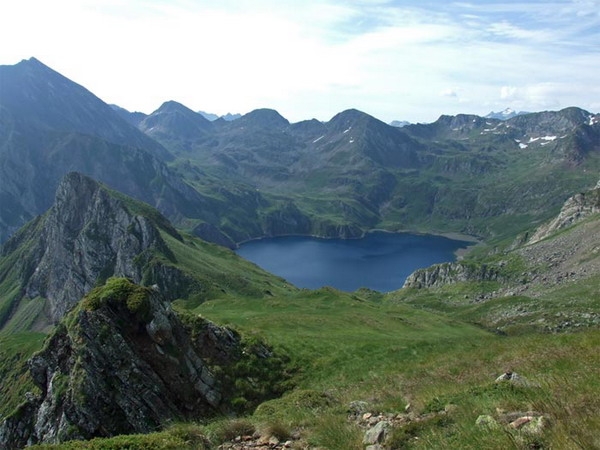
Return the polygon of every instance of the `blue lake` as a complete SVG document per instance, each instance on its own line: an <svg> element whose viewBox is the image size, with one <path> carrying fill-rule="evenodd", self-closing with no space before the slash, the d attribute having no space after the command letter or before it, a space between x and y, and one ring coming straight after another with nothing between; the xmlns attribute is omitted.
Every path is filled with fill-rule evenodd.
<svg viewBox="0 0 600 450"><path fill-rule="evenodd" d="M454 261L456 250L472 245L472 242L455 240L439 236L398 233L373 232L367 234L364 238L348 240L293 236L261 239L242 244L236 253L268 271L284 278L298 287L314 289L325 286L330 286L349 292L365 287L382 292L387 292L401 288L405 280L414 270L443 262Z"/></svg>

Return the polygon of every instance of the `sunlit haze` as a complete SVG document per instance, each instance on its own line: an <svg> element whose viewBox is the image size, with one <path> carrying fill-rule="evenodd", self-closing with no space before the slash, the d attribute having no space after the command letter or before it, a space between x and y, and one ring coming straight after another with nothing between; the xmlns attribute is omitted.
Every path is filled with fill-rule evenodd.
<svg viewBox="0 0 600 450"><path fill-rule="evenodd" d="M575 105L593 112L600 111L600 0L455 2L426 0L418 2L371 0L340 2L321 0L300 2L267 0L238 1L148 0L121 1L79 0L22 0L5 2L0 9L0 65L14 64L32 56L93 92L103 100L133 111L151 112L168 100L175 100L193 109L219 114L245 113L262 106L275 109L292 122L313 118L328 120L339 111L354 107L385 121L432 122L441 114L471 113L483 115L508 108L528 111L555 110Z"/></svg>

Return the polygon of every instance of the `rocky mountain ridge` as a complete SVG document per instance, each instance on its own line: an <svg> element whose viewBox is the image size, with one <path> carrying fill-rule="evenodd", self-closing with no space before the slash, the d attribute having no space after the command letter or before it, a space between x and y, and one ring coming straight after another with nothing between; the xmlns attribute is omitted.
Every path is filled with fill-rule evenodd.
<svg viewBox="0 0 600 450"><path fill-rule="evenodd" d="M574 224L590 216L600 212L600 181L594 189L584 192L579 193L569 198L562 207L560 212L555 219L539 227L535 232L528 240L528 244L533 244L546 238L558 231Z"/></svg>
<svg viewBox="0 0 600 450"><path fill-rule="evenodd" d="M501 279L500 271L495 266L466 264L461 262L448 263L436 264L427 268L419 269L411 274L407 278L402 288L414 288L418 289L425 288L437 288L445 285L463 282L471 282L494 281Z"/></svg>
<svg viewBox="0 0 600 450"><path fill-rule="evenodd" d="M492 111L484 117L487 118L505 120L515 117L519 115L529 114L529 112L523 111L516 111L509 107L501 111L497 112Z"/></svg>
<svg viewBox="0 0 600 450"><path fill-rule="evenodd" d="M193 295L199 301L230 291L240 295L261 296L266 287L243 280L251 273L263 278L270 289L286 288L283 280L271 279L258 268L243 261L230 251L188 237L184 239L160 213L149 206L120 194L81 174L74 172L65 176L57 191L54 204L47 213L30 222L0 248L0 291L8 294L0 297L0 328L15 327L22 329L47 330L49 326L55 324L90 290L112 276L126 277L141 285L157 285L168 301ZM178 258L183 258L188 264L181 264Z"/></svg>
<svg viewBox="0 0 600 450"><path fill-rule="evenodd" d="M194 316L182 321L169 305L158 289L141 287L124 278L111 278L106 284L91 291L73 311L66 317L49 337L43 349L29 360L31 376L40 390L39 396L31 394L15 413L0 424L0 445L4 448L18 448L37 443L59 443L67 440L150 432L174 420L201 420L219 413L231 412L231 389L225 376L215 377L214 370L222 372L237 362L246 360L252 356L266 361L273 356L265 347L247 347L236 333Z"/></svg>
<svg viewBox="0 0 600 450"><path fill-rule="evenodd" d="M244 412L260 402L284 392L289 374L285 355L276 354L258 338L245 339L232 330L218 326L196 315L175 312L170 303L175 299L192 298L197 304L213 294L225 299L228 293L239 299L246 295L256 299L294 290L287 283L238 258L233 252L180 234L157 210L114 191L79 173L69 173L60 183L53 208L18 231L0 250L0 293L0 311L2 315L0 334L28 335L30 330L49 332L43 349L28 361L30 375L19 373L19 383L30 377L40 392L27 394L25 401L0 422L0 448L18 448L37 443L58 443L68 440L151 432L174 421L203 420L214 415Z"/></svg>
<svg viewBox="0 0 600 450"><path fill-rule="evenodd" d="M167 257L171 256L155 224L146 217L131 212L126 205L98 183L78 173L71 173L64 178L57 191L54 205L47 213L9 240L2 249L2 256L8 255L25 243L30 242L17 261L22 282L21 292L24 297L32 299L41 298L46 300L43 317L38 317L38 327L43 328L49 323L57 323L76 302L99 282L113 275L129 277L139 283L144 277L144 265L154 257L153 252L160 252ZM182 239L163 217L164 228L175 237ZM20 297L12 299L15 304L10 310L15 310ZM168 287L170 292L178 292L174 284ZM154 270L158 272L165 270L155 265ZM2 319L2 326L10 315Z"/></svg>

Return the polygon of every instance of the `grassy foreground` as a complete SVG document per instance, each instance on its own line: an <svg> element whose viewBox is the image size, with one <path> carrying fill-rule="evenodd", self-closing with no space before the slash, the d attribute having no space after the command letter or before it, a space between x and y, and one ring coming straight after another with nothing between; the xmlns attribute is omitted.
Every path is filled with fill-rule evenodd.
<svg viewBox="0 0 600 450"><path fill-rule="evenodd" d="M396 432L394 448L469 448L478 449L527 448L599 448L600 440L600 379L596 376L600 362L600 331L592 330L571 334L521 334L517 336L501 336L443 315L438 315L383 300L376 295L347 295L327 288L288 299L239 305L228 302L208 302L197 309L209 318L235 326L247 332L261 333L273 344L284 348L302 369L297 378L297 391L261 405L251 419L257 423L282 422L291 428L300 426L304 429L309 443L322 448L341 449L362 448L363 431L347 418L350 403L358 400L367 402L369 411L400 413L408 404L416 416L443 410L448 410L441 420L424 420ZM475 422L480 415L496 415L503 411L533 411L545 414L551 424L541 435L528 435L505 428L490 430L476 426ZM515 371L531 382L529 387L495 384L495 378L507 370Z"/></svg>
<svg viewBox="0 0 600 450"><path fill-rule="evenodd" d="M142 436L128 436L46 448L128 449L215 448L223 441L256 429L287 436L295 432L301 436L294 448L363 449L364 430L348 414L351 402L364 401L368 411L375 413L405 413L406 406L414 418L423 418L392 430L389 439L390 448L436 449L441 448L474 449L590 449L600 447L600 378L596 375L600 364L600 331L592 329L576 333L551 334L529 333L512 336L498 335L443 314L437 314L387 300L384 296L367 291L348 294L325 288L315 291L301 291L280 297L258 300L212 300L194 308L193 312L246 333L264 338L277 350L287 353L297 369L294 389L282 397L260 405L252 415L241 419L223 419L214 423L177 425L158 433ZM543 433L529 434L506 426L484 427L475 424L480 415L494 416L511 411L537 411L549 419ZM529 380L528 387L495 383L495 378L509 368Z"/></svg>

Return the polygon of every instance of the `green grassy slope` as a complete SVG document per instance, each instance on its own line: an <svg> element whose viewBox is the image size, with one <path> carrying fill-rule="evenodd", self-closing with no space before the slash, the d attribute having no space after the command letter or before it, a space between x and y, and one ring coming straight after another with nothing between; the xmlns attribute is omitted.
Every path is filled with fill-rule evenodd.
<svg viewBox="0 0 600 450"><path fill-rule="evenodd" d="M37 388L33 383L29 375L29 371L26 361L33 353L41 348L45 335L42 333L20 333L10 334L3 332L0 335L0 381L0 397L2 400L0 403L0 419L9 414L21 403L25 400L25 392L37 393Z"/></svg>
<svg viewBox="0 0 600 450"><path fill-rule="evenodd" d="M600 383L596 375L600 362L600 333L596 328L576 333L544 334L529 332L514 336L497 335L442 314L435 314L385 300L373 293L344 294L330 289L316 291L306 291L262 301L248 299L207 301L194 310L207 318L231 325L246 334L264 337L276 348L284 348L300 368L295 378L296 388L282 397L262 404L245 421L225 419L209 424L188 424L186 429L206 438L208 443L190 442L181 448L215 448L226 438L233 438L244 422L246 429L299 431L301 438L296 444L330 449L362 449L363 430L347 414L352 401L365 401L369 412L404 414L407 404L413 419L390 432L390 448L430 449L435 448L496 449L597 448L600 425L597 414ZM530 434L502 426L495 430L475 425L479 415L499 416L513 411L535 411L545 415L549 424L540 435ZM165 445L180 436L181 430L174 428L155 435L124 438L130 447L120 447L116 439L76 445L66 448L173 448ZM495 378L509 368L529 380L529 387L495 384Z"/></svg>

